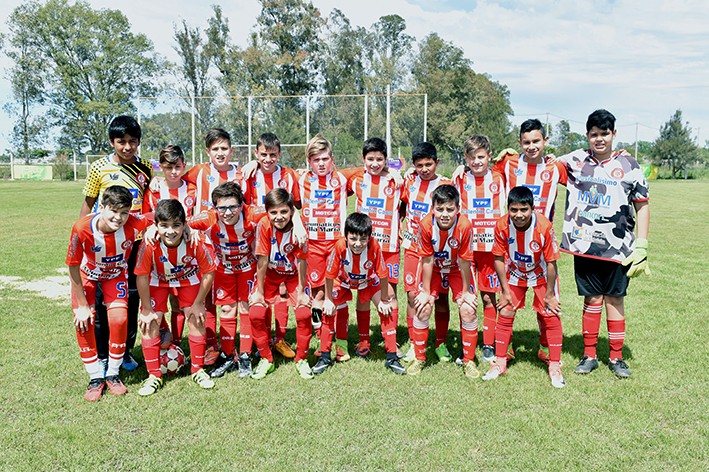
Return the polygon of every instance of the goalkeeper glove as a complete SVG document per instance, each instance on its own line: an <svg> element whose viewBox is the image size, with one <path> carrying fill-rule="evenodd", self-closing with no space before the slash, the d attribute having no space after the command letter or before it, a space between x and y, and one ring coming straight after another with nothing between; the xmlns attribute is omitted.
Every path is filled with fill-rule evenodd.
<svg viewBox="0 0 709 472"><path fill-rule="evenodd" d="M635 277L643 273L649 276L651 273L648 266L647 255L647 251L648 243L647 239L639 238L636 241L635 249L633 251L622 263L623 266L631 265L626 275L629 277Z"/></svg>
<svg viewBox="0 0 709 472"><path fill-rule="evenodd" d="M502 150L497 156L491 159L493 163L496 163L500 161L505 157L508 155L513 155L517 154L517 151L511 148L507 148L507 149Z"/></svg>

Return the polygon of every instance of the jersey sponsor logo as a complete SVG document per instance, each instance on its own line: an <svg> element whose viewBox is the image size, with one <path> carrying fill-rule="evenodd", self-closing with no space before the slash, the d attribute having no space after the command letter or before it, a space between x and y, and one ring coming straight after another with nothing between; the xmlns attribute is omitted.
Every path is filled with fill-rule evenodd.
<svg viewBox="0 0 709 472"><path fill-rule="evenodd" d="M391 228L391 221L387 220L377 219L372 218L372 227L374 228L378 228L387 229Z"/></svg>
<svg viewBox="0 0 709 472"><path fill-rule="evenodd" d="M418 202L414 201L413 203L412 201L412 209L413 211L417 211L423 213L428 213L430 205L431 204L420 202Z"/></svg>
<svg viewBox="0 0 709 472"><path fill-rule="evenodd" d="M146 177L143 173L139 173L138 175L137 173L137 180L140 185L145 185L146 181Z"/></svg>
<svg viewBox="0 0 709 472"><path fill-rule="evenodd" d="M262 184L258 181L255 181L251 184L255 187L253 188L260 188Z"/></svg>
<svg viewBox="0 0 709 472"><path fill-rule="evenodd" d="M522 176L523 174L524 173L522 169L516 169L513 171L516 176Z"/></svg>
<svg viewBox="0 0 709 472"><path fill-rule="evenodd" d="M315 190L314 193L314 199L325 200L329 200L333 198L333 191L331 190Z"/></svg>
<svg viewBox="0 0 709 472"><path fill-rule="evenodd" d="M314 182L318 181L318 176L314 175L310 175L308 178L308 179L310 182Z"/></svg>
<svg viewBox="0 0 709 472"><path fill-rule="evenodd" d="M610 207L611 201L611 195L606 195L598 190L597 186L593 185L588 191L579 190L578 196L578 200L589 205L589 206L606 208Z"/></svg>
<svg viewBox="0 0 709 472"><path fill-rule="evenodd" d="M550 171L548 170L544 170L540 175L540 179L544 182L550 182L552 179L552 175Z"/></svg>
<svg viewBox="0 0 709 472"><path fill-rule="evenodd" d="M373 261L369 260L367 260L364 265L365 270L366 269L370 269L372 268L374 264Z"/></svg>
<svg viewBox="0 0 709 472"><path fill-rule="evenodd" d="M226 234L221 232L217 232L216 235L218 238L222 239L226 237Z"/></svg>
<svg viewBox="0 0 709 472"><path fill-rule="evenodd" d="M206 177L206 179L210 184L215 182L216 180L217 179L213 176L210 175Z"/></svg>
<svg viewBox="0 0 709 472"><path fill-rule="evenodd" d="M531 241L530 243L530 247L532 251L537 252L540 250L540 246L538 242L536 241Z"/></svg>
<svg viewBox="0 0 709 472"><path fill-rule="evenodd" d="M460 243L460 242L457 238L453 237L451 237L448 242L449 246L454 249L458 247Z"/></svg>
<svg viewBox="0 0 709 472"><path fill-rule="evenodd" d="M367 274L349 273L348 274L351 280L358 281L364 280L367 278ZM372 261L367 261L370 262Z"/></svg>
<svg viewBox="0 0 709 472"><path fill-rule="evenodd" d="M623 178L624 177L624 173L622 169L618 168L616 168L611 171L611 177L612 177L619 180Z"/></svg>
<svg viewBox="0 0 709 472"><path fill-rule="evenodd" d="M592 176L579 176L578 179L581 182L588 182L606 185L607 186L617 186L618 182L615 180L610 180Z"/></svg>
<svg viewBox="0 0 709 472"><path fill-rule="evenodd" d="M487 208L491 207L492 204L491 199L487 198L476 198L474 199L473 200L473 207L476 208Z"/></svg>
<svg viewBox="0 0 709 472"><path fill-rule="evenodd" d="M438 259L448 259L449 257L449 252L445 250L441 251L439 251L434 253L434 257Z"/></svg>
<svg viewBox="0 0 709 472"><path fill-rule="evenodd" d="M367 207L374 208L384 208L385 200L380 198L376 198L368 197L365 204Z"/></svg>
<svg viewBox="0 0 709 472"><path fill-rule="evenodd" d="M494 194L496 195L500 193L501 187L497 182L492 182L489 186L489 190Z"/></svg>
<svg viewBox="0 0 709 472"><path fill-rule="evenodd" d="M184 264L188 264L194 259L193 256L189 255L185 255L182 259L182 261Z"/></svg>
<svg viewBox="0 0 709 472"><path fill-rule="evenodd" d="M368 184L364 182L361 182L359 185L360 188L363 189L363 190L368 188Z"/></svg>
<svg viewBox="0 0 709 472"><path fill-rule="evenodd" d="M466 184L463 186L466 191L471 191L473 190L473 186L470 184Z"/></svg>
<svg viewBox="0 0 709 472"><path fill-rule="evenodd" d="M579 211L578 214L579 217L587 218L593 220L600 220L604 217L600 214L595 212L583 211Z"/></svg>
<svg viewBox="0 0 709 472"><path fill-rule="evenodd" d="M525 187L529 188L532 192L535 197L536 197L540 196L541 192L541 186L535 185L522 185Z"/></svg>
<svg viewBox="0 0 709 472"><path fill-rule="evenodd" d="M571 233L571 238L576 239L583 239L584 233L584 231L582 227L574 226L574 227Z"/></svg>
<svg viewBox="0 0 709 472"><path fill-rule="evenodd" d="M515 261L520 263L529 264L533 262L533 259L531 255L523 254L516 251L514 253L514 259Z"/></svg>
<svg viewBox="0 0 709 472"><path fill-rule="evenodd" d="M394 190L392 187L388 186L384 188L384 193L385 195L390 197L391 196L394 194Z"/></svg>
<svg viewBox="0 0 709 472"><path fill-rule="evenodd" d="M338 210L336 209L322 209L314 208L316 209L312 209L312 216L315 218L333 218L338 216Z"/></svg>
<svg viewBox="0 0 709 472"><path fill-rule="evenodd" d="M491 219L473 219L471 222L473 227L476 228L493 228L497 225L497 220Z"/></svg>
<svg viewBox="0 0 709 472"><path fill-rule="evenodd" d="M122 253L119 255L112 256L106 257L101 258L101 262L106 263L117 263L123 261L124 257Z"/></svg>
<svg viewBox="0 0 709 472"><path fill-rule="evenodd" d="M168 258L164 256L160 256L159 259L159 260L161 263L165 263L169 262L169 260Z"/></svg>
<svg viewBox="0 0 709 472"><path fill-rule="evenodd" d="M112 181L118 181L120 177L118 173L111 173L110 176L109 176Z"/></svg>
<svg viewBox="0 0 709 472"><path fill-rule="evenodd" d="M513 244L515 240L514 239L513 237L509 237L507 240L507 243L511 245L512 244Z"/></svg>

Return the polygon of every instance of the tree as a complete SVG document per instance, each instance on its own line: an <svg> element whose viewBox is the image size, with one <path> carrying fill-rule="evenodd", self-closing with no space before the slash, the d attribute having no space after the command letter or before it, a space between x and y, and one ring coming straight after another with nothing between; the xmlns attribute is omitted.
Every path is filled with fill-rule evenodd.
<svg viewBox="0 0 709 472"><path fill-rule="evenodd" d="M571 131L569 122L566 120L560 120L557 124L554 136L551 140L551 143L555 148L557 155L563 155L577 149L582 149L587 147L587 138L583 135Z"/></svg>
<svg viewBox="0 0 709 472"><path fill-rule="evenodd" d="M44 69L38 72L45 86L43 96L50 108L48 116L54 120L52 124L63 128L59 143L63 147L79 150L87 145L94 153L107 148L107 126L115 115L136 112L130 98L140 95L156 95L157 88L154 84L163 63L153 52L152 44L145 35L132 33L127 18L117 10L93 10L88 2L79 0L72 5L66 0L48 0L46 4L30 2L17 9L26 8L26 20L14 23L29 45L42 59Z"/></svg>
<svg viewBox="0 0 709 472"><path fill-rule="evenodd" d="M323 45L321 74L323 78L322 89L323 93L328 95L341 94L363 94L365 90L365 70L363 62L363 45L368 33L363 27L352 28L350 21L340 10L335 8L331 13L326 26L326 38Z"/></svg>
<svg viewBox="0 0 709 472"><path fill-rule="evenodd" d="M660 136L655 140L652 155L653 164L662 165L666 165L670 168L671 174L673 179L677 177L683 170L687 178L687 165L698 158L698 149L691 137L691 128L688 123L682 124L682 114L681 110L677 110L673 116L660 129Z"/></svg>
<svg viewBox="0 0 709 472"><path fill-rule="evenodd" d="M398 15L387 15L381 17L371 28L364 41L364 50L369 71L368 80L369 93L385 93L387 85L391 85L392 92L400 90L404 83L405 76L409 75L412 44L415 38L405 33L406 23L404 19Z"/></svg>

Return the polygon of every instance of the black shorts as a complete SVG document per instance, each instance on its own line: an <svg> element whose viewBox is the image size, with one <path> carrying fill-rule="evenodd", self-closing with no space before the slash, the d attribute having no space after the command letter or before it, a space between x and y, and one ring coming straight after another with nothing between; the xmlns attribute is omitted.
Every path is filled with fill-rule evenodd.
<svg viewBox="0 0 709 472"><path fill-rule="evenodd" d="M625 297L626 295L629 279L626 274L630 266L625 266L616 262L585 257L574 255L574 263L575 279L579 296L592 296L605 295L617 297Z"/></svg>

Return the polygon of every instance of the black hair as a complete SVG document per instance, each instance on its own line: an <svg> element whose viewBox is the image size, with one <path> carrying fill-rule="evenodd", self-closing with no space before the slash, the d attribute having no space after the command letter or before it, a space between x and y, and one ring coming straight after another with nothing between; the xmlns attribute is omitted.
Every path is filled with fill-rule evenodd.
<svg viewBox="0 0 709 472"><path fill-rule="evenodd" d="M534 196L532 192L528 187L524 186L518 186L511 189L508 195L508 209L511 204L516 203L524 205L527 204L534 210Z"/></svg>
<svg viewBox="0 0 709 472"><path fill-rule="evenodd" d="M386 143L382 139L377 137L373 137L365 141L363 145L362 156L365 157L368 153L373 152L380 152L386 157L388 156L387 151L387 147Z"/></svg>
<svg viewBox="0 0 709 472"><path fill-rule="evenodd" d="M276 134L268 132L270 133L264 133L259 136L257 140L257 145L256 147L257 151L259 146L263 146L265 150L276 148L280 153L281 149L281 144L280 140Z"/></svg>
<svg viewBox="0 0 709 472"><path fill-rule="evenodd" d="M597 127L601 130L606 130L615 131L615 123L616 119L614 115L608 111L604 109L599 109L590 114L587 121L586 128L588 133L593 127Z"/></svg>
<svg viewBox="0 0 709 472"><path fill-rule="evenodd" d="M546 138L546 130L544 126L539 119L533 118L535 119L529 119L524 121L520 126L520 140L523 134L531 131L538 130L541 132L543 138Z"/></svg>
<svg viewBox="0 0 709 472"><path fill-rule="evenodd" d="M184 164L184 156L183 152L179 146L175 145L167 145L160 150L159 156L159 160L160 164L169 164L173 165L181 160Z"/></svg>
<svg viewBox="0 0 709 472"><path fill-rule="evenodd" d="M240 185L234 182L227 181L219 185L213 190L212 195L212 201L215 207L217 206L217 202L221 199L228 198L235 198L238 204L240 205L244 203L244 196Z"/></svg>
<svg viewBox="0 0 709 472"><path fill-rule="evenodd" d="M207 149L211 148L213 144L219 141L226 141L231 147L231 140L230 136L228 132L222 129L217 128L213 128L208 130L205 136L205 144Z"/></svg>
<svg viewBox="0 0 709 472"><path fill-rule="evenodd" d="M292 211L294 208L294 204L293 195L284 188L277 187L268 192L264 200L264 205L267 212L272 208L285 205L289 207Z"/></svg>
<svg viewBox="0 0 709 472"><path fill-rule="evenodd" d="M140 140L142 134L140 126L136 119L130 116L122 115L114 118L111 122L108 130L109 136L109 140L112 141L119 138L123 138L126 134L131 136Z"/></svg>
<svg viewBox="0 0 709 472"><path fill-rule="evenodd" d="M432 192L431 197L432 205L441 204L447 203L453 201L458 208L460 205L460 195L457 189L453 186L449 184L444 184L439 186Z"/></svg>
<svg viewBox="0 0 709 472"><path fill-rule="evenodd" d="M415 164L417 160L426 158L430 158L436 161L438 160L437 153L435 146L429 142L423 142L415 145L412 149L412 162Z"/></svg>
<svg viewBox="0 0 709 472"><path fill-rule="evenodd" d="M154 215L155 221L156 223L176 220L184 224L186 221L186 216L184 208L182 204L179 200L171 199L162 199L157 204L155 208Z"/></svg>
<svg viewBox="0 0 709 472"><path fill-rule="evenodd" d="M349 214L345 221L344 232L345 236L352 234L363 236L371 237L372 231L372 220L368 215L356 212Z"/></svg>
<svg viewBox="0 0 709 472"><path fill-rule="evenodd" d="M133 196L129 190L125 187L115 185L106 189L103 194L101 203L105 207L110 207L117 210L124 208L132 208L133 202Z"/></svg>

